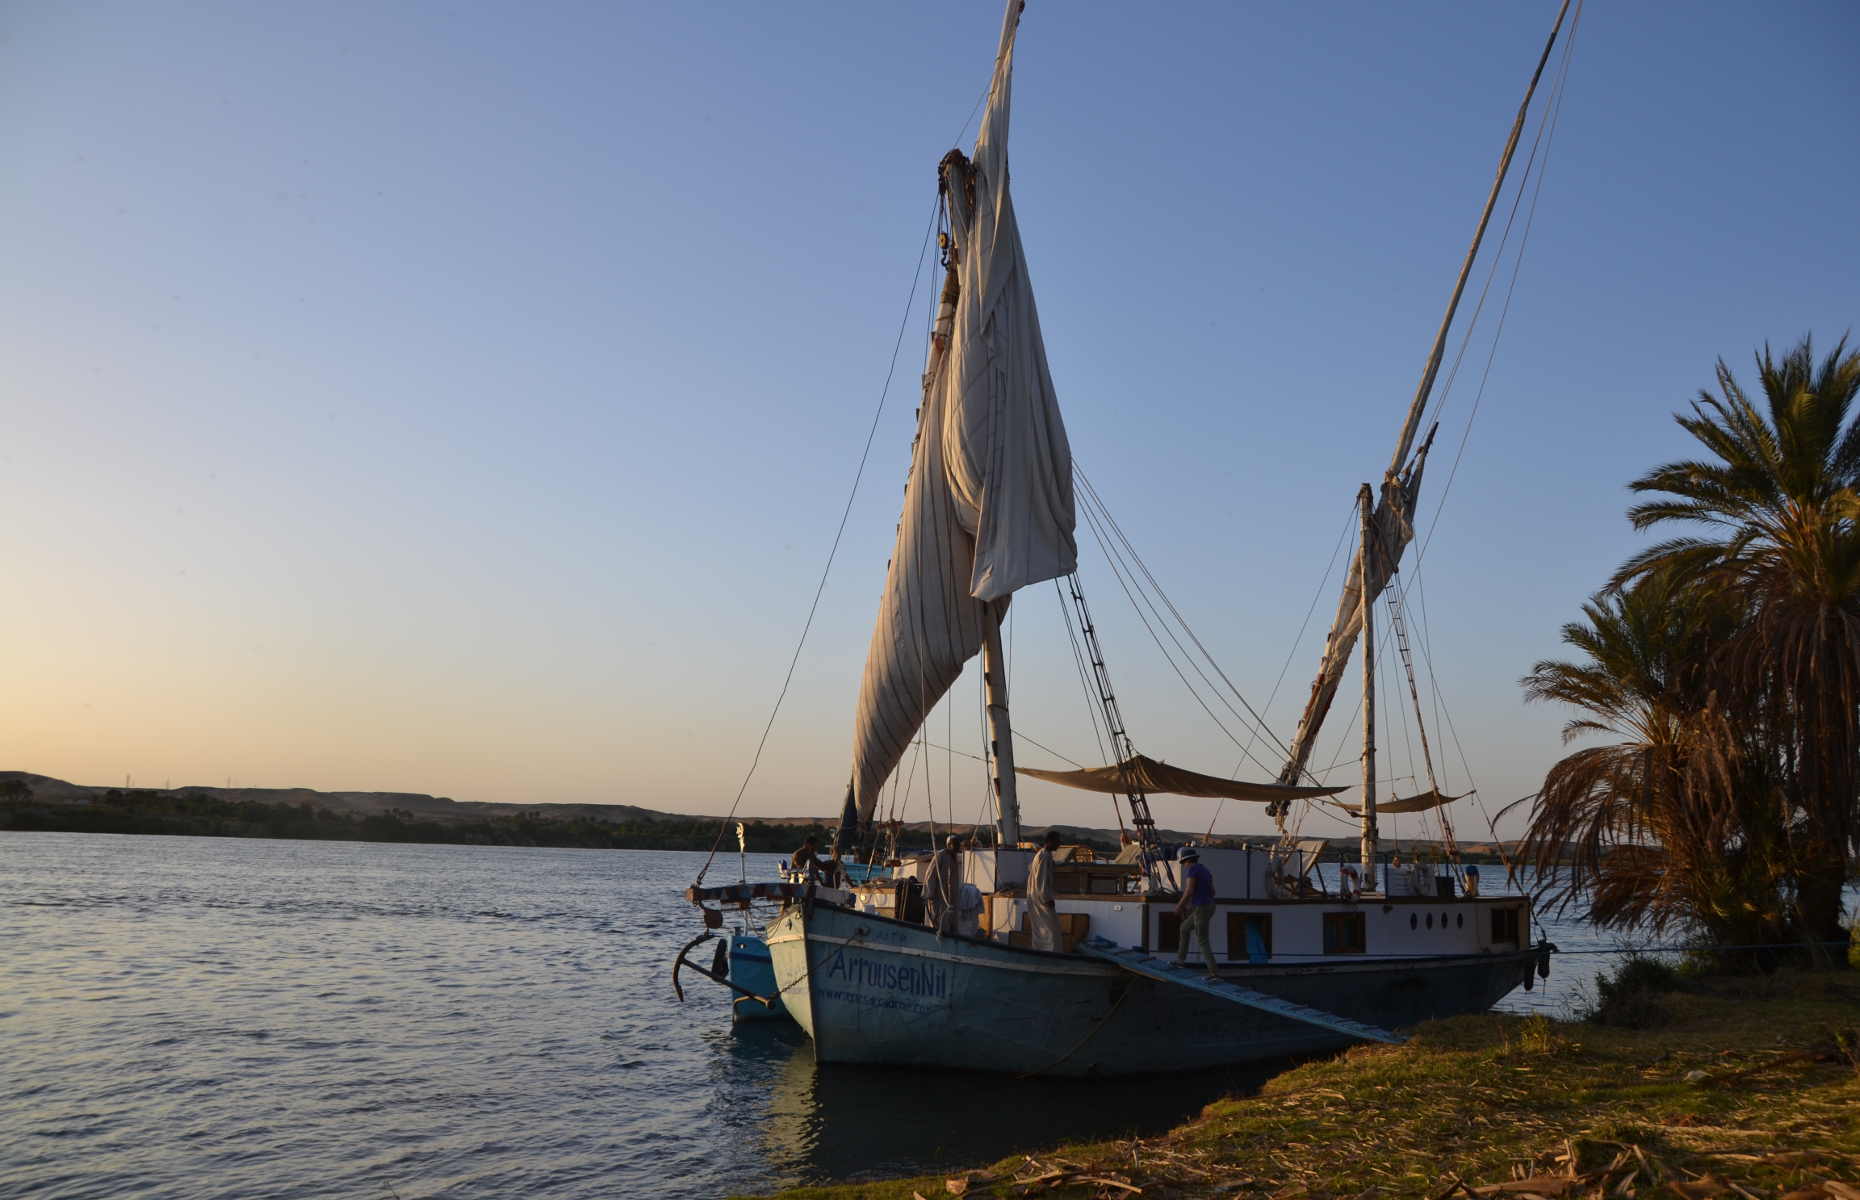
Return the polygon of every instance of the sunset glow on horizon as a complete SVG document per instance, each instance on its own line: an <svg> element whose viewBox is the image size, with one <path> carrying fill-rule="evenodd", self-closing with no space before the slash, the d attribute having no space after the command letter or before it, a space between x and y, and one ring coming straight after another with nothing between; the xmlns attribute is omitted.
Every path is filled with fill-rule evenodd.
<svg viewBox="0 0 1860 1200"><path fill-rule="evenodd" d="M0 766L95 785L222 785L420 792L474 801L619 803L720 816L736 796L795 650L905 318L902 348L846 533L744 812L836 815L845 785L853 704L908 466L931 270L905 313L941 157L977 99L1000 14L995 0L936 16L883 5L256 6L16 5L0 42L0 102L14 116L0 212L14 254L0 292L6 426ZM1230 678L1289 740L1337 600L1325 567L1386 460L1553 6L1345 5L1342 19L1290 3L1185 6L1143 16L1125 5L1046 2L1025 11L1015 87L1013 182L1050 360L1075 457ZM1629 552L1626 481L1689 450L1673 421L1724 357L1742 378L1762 343L1832 345L1854 321L1852 155L1860 10L1830 2L1761 8L1725 2L1669 11L1596 6L1585 17L1522 272L1463 457L1458 457L1509 273L1503 270L1447 406L1423 498L1416 636L1453 724L1431 729L1452 792L1476 780L1486 807L1458 819L1473 840L1561 754L1562 711L1525 707L1517 682ZM1176 681L1081 522L1081 570L1137 747L1199 771L1265 778ZM1079 763L1100 758L1051 587L1021 594L1010 625L1016 727ZM987 812L975 667L928 723L904 816L973 821ZM1024 785L1029 821L1115 825L1107 798ZM1313 760L1355 784L1347 692ZM1383 753L1396 790L1414 788L1415 748L1392 709ZM1214 802L1158 797L1162 825L1205 827ZM1219 831L1264 832L1265 816L1228 803ZM1023 746L1023 766L1065 765Z"/></svg>

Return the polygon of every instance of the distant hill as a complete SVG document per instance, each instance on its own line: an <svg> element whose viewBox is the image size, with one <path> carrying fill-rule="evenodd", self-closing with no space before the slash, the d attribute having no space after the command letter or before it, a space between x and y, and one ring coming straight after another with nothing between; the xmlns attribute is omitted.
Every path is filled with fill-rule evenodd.
<svg viewBox="0 0 1860 1200"><path fill-rule="evenodd" d="M180 796L196 796L220 801L291 805L310 804L330 811L369 815L401 810L432 821L477 821L495 817L509 817L540 810L560 820L593 820L625 825L645 821L689 821L697 818L620 804L569 804L525 805L502 803L462 802L420 793L325 791L303 788L232 788L190 785L167 788L129 788L83 785L22 771L0 771L0 789L12 780L24 784L42 802L83 804L109 793L132 792Z"/></svg>
<svg viewBox="0 0 1860 1200"><path fill-rule="evenodd" d="M676 814L624 804L522 804L466 802L421 793L325 791L303 788L230 788L190 785L157 789L83 785L22 771L0 771L0 805L37 815L0 817L0 828L57 828L103 832L202 833L230 835L415 840L702 849L713 843L721 817L703 814ZM830 831L838 822L838 813L828 816L742 817L754 849L784 849L807 831ZM975 833L975 824L945 825L921 821L905 823L900 847L907 853L930 848L937 835ZM1119 829L1055 824L1065 841L1113 848L1119 843ZM1382 839L1383 850L1410 853L1435 847L1432 839ZM1461 844L1468 860L1492 860L1502 851L1490 841ZM1327 838L1330 855L1355 858L1356 837ZM1174 844L1202 840L1199 832L1159 828L1161 841ZM1264 834L1217 836L1216 840L1267 845L1276 839ZM331 821L305 823L296 813L307 808L333 815ZM1026 837L1044 836L1046 826L1026 826ZM91 819L70 819L100 808Z"/></svg>

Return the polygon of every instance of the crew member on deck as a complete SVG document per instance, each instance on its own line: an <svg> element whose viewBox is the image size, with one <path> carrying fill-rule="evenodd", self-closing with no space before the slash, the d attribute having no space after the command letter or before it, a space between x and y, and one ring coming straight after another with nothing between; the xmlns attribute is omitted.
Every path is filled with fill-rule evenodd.
<svg viewBox="0 0 1860 1200"><path fill-rule="evenodd" d="M1126 830L1120 835L1121 845L1119 853L1114 861L1120 865L1139 863L1142 850L1141 842Z"/></svg>
<svg viewBox="0 0 1860 1200"><path fill-rule="evenodd" d="M1176 963L1186 966L1191 935L1197 939L1210 976L1216 976L1216 962L1211 948L1210 926L1214 908L1215 888L1212 873L1200 864L1197 850L1192 846L1181 849L1176 861L1184 867L1184 891L1175 909L1180 920Z"/></svg>
<svg viewBox="0 0 1860 1200"><path fill-rule="evenodd" d="M790 870L799 878L798 882L817 883L821 880L822 868L818 855L818 836L809 834L805 839L802 846L793 853L790 862Z"/></svg>
<svg viewBox="0 0 1860 1200"><path fill-rule="evenodd" d="M957 903L962 874L961 839L953 834L946 838L945 846L933 856L924 884L925 892L926 923L941 936L954 936L957 932Z"/></svg>
<svg viewBox="0 0 1860 1200"><path fill-rule="evenodd" d="M1048 829L1042 846L1033 857L1029 871L1027 889L1030 942L1034 949L1056 952L1061 949L1060 926L1054 903L1054 875L1055 853L1060 848L1061 838L1057 831Z"/></svg>

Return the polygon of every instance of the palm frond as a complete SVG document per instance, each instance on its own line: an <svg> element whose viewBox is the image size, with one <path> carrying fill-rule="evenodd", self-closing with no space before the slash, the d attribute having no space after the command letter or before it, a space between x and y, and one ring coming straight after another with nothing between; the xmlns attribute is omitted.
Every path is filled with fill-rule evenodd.
<svg viewBox="0 0 1860 1200"><path fill-rule="evenodd" d="M1545 901L1580 906L1603 925L1661 928L1690 923L1723 938L1773 940L1788 935L1841 936L1840 893L1850 855L1860 855L1860 414L1860 354L1842 342L1818 359L1806 338L1780 355L1766 345L1756 354L1757 391L1746 391L1722 359L1715 366L1715 383L1674 420L1707 454L1654 467L1628 485L1644 499L1627 512L1638 531L1676 520L1698 529L1632 554L1561 635L1579 659L1539 661L1521 681L1527 700L1560 702L1576 710L1562 730L1565 742L1596 735L1616 740L1575 750L1550 768L1532 805L1525 847L1539 866L1567 865Z"/></svg>

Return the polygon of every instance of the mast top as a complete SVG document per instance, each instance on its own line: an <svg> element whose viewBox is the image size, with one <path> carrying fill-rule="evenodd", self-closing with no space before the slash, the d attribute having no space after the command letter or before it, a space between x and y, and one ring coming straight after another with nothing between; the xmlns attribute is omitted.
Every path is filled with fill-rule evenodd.
<svg viewBox="0 0 1860 1200"><path fill-rule="evenodd" d="M1420 382L1403 426L1386 474L1390 478L1397 476L1405 464L1437 376L1452 323L1497 200L1501 192L1537 86L1569 9L1571 0L1564 0L1516 115L1470 246L1464 260L1448 305L1431 350Z"/></svg>

